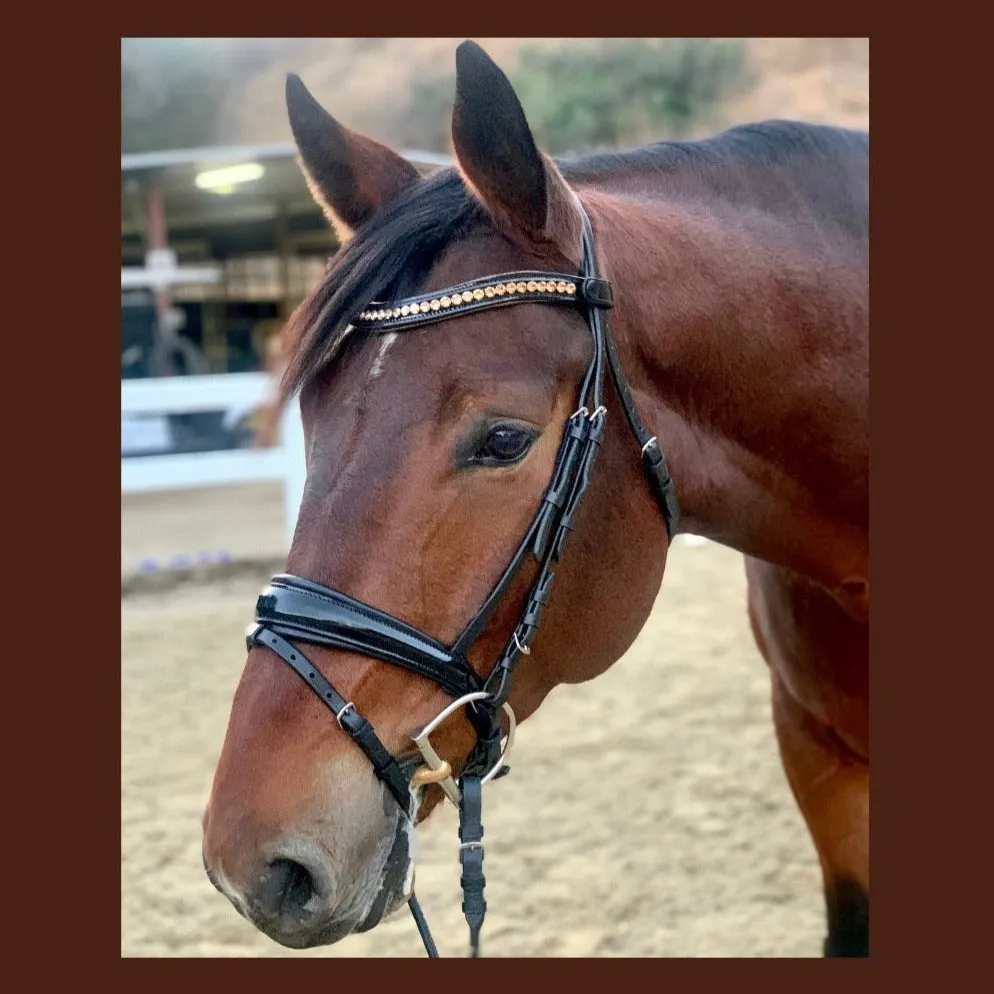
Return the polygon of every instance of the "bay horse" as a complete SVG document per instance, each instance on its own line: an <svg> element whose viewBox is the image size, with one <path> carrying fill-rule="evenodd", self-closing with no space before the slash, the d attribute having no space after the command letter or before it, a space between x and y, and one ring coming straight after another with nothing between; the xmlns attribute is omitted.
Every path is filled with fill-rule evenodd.
<svg viewBox="0 0 994 994"><path fill-rule="evenodd" d="M283 395L300 397L308 475L286 568L261 594L203 822L203 862L210 880L261 932L288 947L315 947L367 930L408 901L432 956L431 938L413 894L414 829L447 797L459 806L464 905L474 952L483 912L481 785L504 773L516 721L528 719L555 685L593 680L626 653L651 613L674 534L700 535L744 553L751 629L770 672L774 726L786 776L821 861L827 917L825 956L869 955L868 134L778 120L732 128L710 139L556 160L539 151L511 83L479 46L459 45L452 128L455 165L423 178L405 158L336 122L293 75L286 80L288 114L306 183L344 242L321 283L289 319L292 344Z"/></svg>

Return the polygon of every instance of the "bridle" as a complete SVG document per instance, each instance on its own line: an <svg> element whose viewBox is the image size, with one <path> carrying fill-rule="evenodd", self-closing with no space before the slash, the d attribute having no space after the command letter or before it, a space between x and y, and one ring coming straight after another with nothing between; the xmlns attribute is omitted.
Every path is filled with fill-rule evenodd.
<svg viewBox="0 0 994 994"><path fill-rule="evenodd" d="M446 289L387 303L374 302L352 322L354 327L378 334L408 331L469 313L519 303L543 303L578 307L585 311L593 343L593 353L579 391L578 408L567 421L549 484L537 513L506 569L454 644L447 645L380 610L312 581L286 574L275 575L257 599L255 622L247 631L246 645L268 647L287 663L333 713L339 725L367 755L377 775L412 822L417 814L418 790L423 783L437 782L458 809L463 910L469 927L471 956L479 954L479 935L485 914L481 804L483 784L510 771L505 762L514 739L515 715L507 702L515 669L527 654L549 599L555 569L590 479L593 463L604 434L606 411L603 401L604 369L608 365L631 430L639 446L648 484L661 509L670 539L676 531L679 507L663 453L641 421L607 329L603 312L614 304L610 283L599 276L593 234L587 213L577 199L583 230L583 266L579 278L555 272L515 272L481 278ZM397 665L433 681L455 700L412 739L426 763L406 772L378 738L373 728L294 645L293 640L358 653ZM489 676L481 679L468 662L468 654L530 553L540 566L518 623ZM455 783L450 766L434 751L428 737L447 717L462 707L478 738ZM439 956L414 893L408 902L429 956ZM509 719L505 745L499 715L502 710Z"/></svg>

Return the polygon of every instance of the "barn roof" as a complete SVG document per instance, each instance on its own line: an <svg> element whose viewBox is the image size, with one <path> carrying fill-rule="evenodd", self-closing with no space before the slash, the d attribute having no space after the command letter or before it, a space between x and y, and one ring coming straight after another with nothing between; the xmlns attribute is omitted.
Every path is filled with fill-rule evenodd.
<svg viewBox="0 0 994 994"><path fill-rule="evenodd" d="M277 251L278 223L281 213L293 251L326 252L334 246L334 237L304 183L292 142L260 145L219 146L122 155L122 264L141 265L143 260L144 190L153 179L163 190L170 245L184 262L210 258L219 259L244 253ZM261 167L261 177L221 192L197 187L197 178L208 172L248 164ZM451 163L447 156L425 151L401 151L424 175Z"/></svg>

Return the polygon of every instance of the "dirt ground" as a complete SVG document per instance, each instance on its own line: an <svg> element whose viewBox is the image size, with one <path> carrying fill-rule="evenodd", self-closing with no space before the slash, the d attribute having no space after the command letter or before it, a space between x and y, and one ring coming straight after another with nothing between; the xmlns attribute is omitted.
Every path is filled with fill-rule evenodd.
<svg viewBox="0 0 994 994"><path fill-rule="evenodd" d="M518 732L510 776L492 785L484 796L488 914L483 933L483 956L819 957L825 921L816 856L782 774L771 724L768 677L748 630L742 557L715 544L676 544L655 611L633 648L607 674L584 686L560 688ZM202 869L200 819L245 654L242 637L265 574L258 574L122 598L122 957L417 957L425 954L406 908L373 930L332 947L303 953L282 948L251 928L209 884ZM122 574L145 558L225 548L234 556L279 555L282 532L279 491L266 487L122 499ZM419 830L418 893L443 956L465 956L466 931L461 913L455 811L448 805Z"/></svg>

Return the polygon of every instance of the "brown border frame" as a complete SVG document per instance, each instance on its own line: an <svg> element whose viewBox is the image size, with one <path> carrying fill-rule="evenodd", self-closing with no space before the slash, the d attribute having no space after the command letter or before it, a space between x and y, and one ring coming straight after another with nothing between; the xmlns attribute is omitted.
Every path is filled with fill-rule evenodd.
<svg viewBox="0 0 994 994"><path fill-rule="evenodd" d="M15 325L35 375L9 375L10 393L24 392L10 438L19 480L30 480L30 501L44 526L63 525L63 551L38 527L16 535L18 572L27 572L34 595L17 599L7 672L25 681L23 697L10 692L8 718L32 764L10 753L6 814L28 845L11 850L28 871L19 926L7 932L17 953L24 935L39 938L40 966L78 982L83 964L119 960L119 891L110 868L119 865L118 779L120 670L104 650L115 643L117 567L109 553L116 526L111 512L118 481L116 291L112 278L117 250L115 162L120 128L114 101L120 35L207 34L237 25L243 34L315 35L320 7L265 25L270 8L239 5L235 19L224 9L183 3L170 5L168 23L196 30L164 32L162 20L133 14L126 29L112 37L88 8L78 27L62 14L42 31L44 58L13 29L6 62L24 67L7 92L15 117L6 134L27 165L19 181L31 190L47 188L65 239L61 257L69 272L29 263L45 253L28 251L18 299L30 304ZM965 288L969 261L941 248L960 245L926 231L957 193L985 189L962 175L972 135L952 119L956 103L936 96L936 80L969 62L962 22L952 22L944 45L941 22L927 46L903 37L874 43L875 99L882 107L874 170L875 428L872 499L877 600L874 632L873 729L877 783L873 807L875 915L871 958L862 964L824 966L784 963L593 961L585 963L530 961L523 967L470 964L446 968L501 984L512 975L543 982L618 983L619 976L724 991L751 975L759 983L868 986L882 978L925 980L924 954L942 949L961 955L974 943L961 913L976 901L976 922L988 904L972 867L954 868L953 853L977 851L949 811L960 790L976 795L978 783L937 759L940 746L984 725L967 720L964 697L987 702L977 688L978 664L969 644L949 646L954 627L917 628L908 621L937 619L942 594L957 597L958 625L968 619L967 598L945 581L974 568L970 536L964 564L926 562L922 551L940 546L951 561L960 535L941 530L965 525L949 502L949 473L977 456L937 427L944 400L972 396L958 367L949 377L935 376L951 332L974 322L954 319L948 293L931 315L922 291L936 284L936 267L957 261L946 287ZM871 15L863 5L833 5L831 30L819 10L750 5L708 9L707 22L667 10L657 23L669 33L721 35L790 35L870 35ZM375 983L378 974L411 983L411 966L337 960L332 971L312 960L297 963L294 976L270 960L242 968L199 959L191 970L175 959L153 967L123 960L128 976L167 985L179 980L242 984L247 976L297 983L304 969L319 983ZM457 24L472 38L472 26L525 24L537 34L543 20L533 6L463 9L437 4L378 12L394 34L421 35L434 19L446 37ZM561 13L549 7L547 35L561 35L564 22L597 27L580 35L656 35L636 4L625 18L620 8L574 4ZM31 241L39 220L14 196L7 204L6 228ZM327 18L342 36L379 34L346 8ZM100 423L100 444L68 444L67 424ZM957 684L970 692L941 707L943 673L963 673ZM929 888L943 879L964 889L960 896L933 894ZM66 360L42 365L30 348L35 343ZM913 136L898 159L898 123L905 119ZM975 200L961 216L969 225L980 219ZM35 410L40 391L54 401ZM45 695L47 672L56 692ZM52 906L59 894L71 908Z"/></svg>

